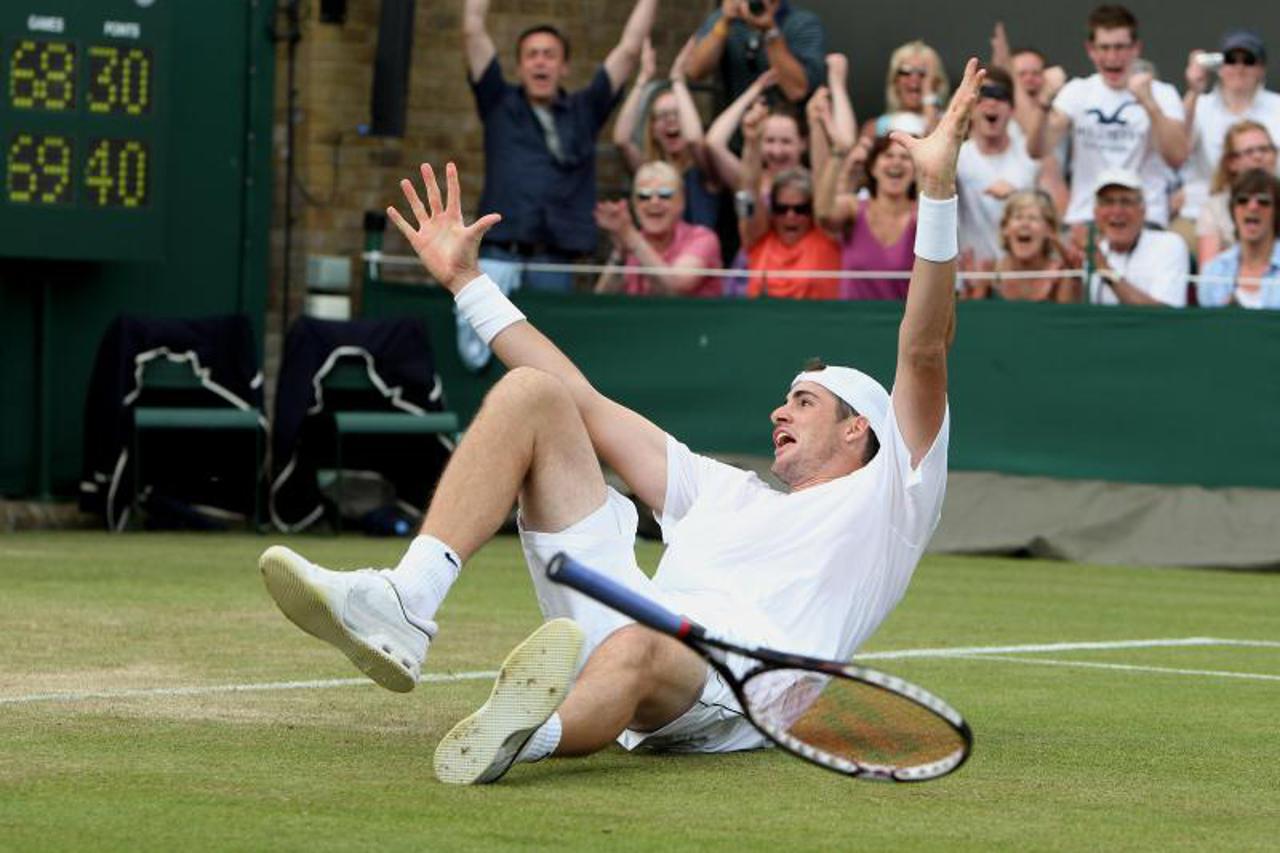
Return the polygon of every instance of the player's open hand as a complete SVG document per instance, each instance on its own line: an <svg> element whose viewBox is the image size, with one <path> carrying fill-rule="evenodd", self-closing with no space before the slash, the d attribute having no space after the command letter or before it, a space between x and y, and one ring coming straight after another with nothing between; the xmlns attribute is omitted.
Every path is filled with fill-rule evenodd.
<svg viewBox="0 0 1280 853"><path fill-rule="evenodd" d="M423 203L411 180L405 179L399 183L417 223L415 228L393 206L387 209L388 216L408 241L428 272L453 294L478 276L478 250L484 234L502 219L496 212L485 215L469 226L464 224L461 209L461 195L456 167L451 161L446 167L447 202L443 202L433 169L426 162L420 166L427 197L427 207Z"/></svg>
<svg viewBox="0 0 1280 853"><path fill-rule="evenodd" d="M956 165L960 148L967 137L971 114L978 100L978 94L986 73L975 58L971 58L966 65L964 77L939 124L927 137L917 138L901 131L893 131L890 136L893 141L904 146L910 152L915 166L918 186L922 194L935 199L947 199L956 194Z"/></svg>

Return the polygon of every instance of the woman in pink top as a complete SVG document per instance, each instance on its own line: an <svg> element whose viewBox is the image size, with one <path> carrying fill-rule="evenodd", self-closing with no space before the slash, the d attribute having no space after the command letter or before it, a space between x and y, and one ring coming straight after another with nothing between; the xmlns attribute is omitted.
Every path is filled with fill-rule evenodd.
<svg viewBox="0 0 1280 853"><path fill-rule="evenodd" d="M721 296L720 277L704 275L696 270L719 268L721 262L719 237L710 228L681 221L684 208L683 179L675 167L664 161L649 161L637 169L631 198L635 211L634 220L626 200L598 202L595 212L596 224L610 236L614 248L608 262L611 266L622 264L623 268L602 273L595 287L595 293L623 293L636 296L660 295ZM661 272L643 273L631 272L625 268L652 268Z"/></svg>
<svg viewBox="0 0 1280 853"><path fill-rule="evenodd" d="M916 228L916 192L913 161L906 149L885 136L870 142L863 140L850 152L841 151L837 140L818 183L815 199L816 214L823 226L841 234L842 268L848 271L889 271L909 274L914 264L914 244ZM840 297L844 299L905 300L909 276L898 278L851 279L841 280ZM849 173L864 162L869 200L846 189Z"/></svg>

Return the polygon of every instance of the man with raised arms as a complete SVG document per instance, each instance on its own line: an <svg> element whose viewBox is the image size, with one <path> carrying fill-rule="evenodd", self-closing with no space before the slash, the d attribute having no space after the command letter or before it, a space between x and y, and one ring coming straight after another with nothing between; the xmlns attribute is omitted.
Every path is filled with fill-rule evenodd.
<svg viewBox="0 0 1280 853"><path fill-rule="evenodd" d="M437 627L436 612L463 565L498 529L517 500L521 541L546 623L509 655L488 701L443 738L434 757L437 777L451 783L493 782L517 762L594 753L612 743L670 751L717 752L763 747L767 740L746 720L731 691L692 650L547 580L544 566L560 550L672 609L750 643L827 658L848 659L896 605L937 523L945 487L948 438L947 353L953 332L957 244L955 168L983 74L971 59L961 87L936 132L922 139L898 135L915 160L921 195L916 260L901 327L892 395L871 377L850 368L814 366L798 375L772 415L775 474L789 489L778 492L752 474L696 454L644 417L598 393L577 367L527 320L477 268L477 246L499 217L490 213L469 226L463 222L456 169L446 167L447 198L442 198L432 167L422 166L425 200L409 180L401 182L412 220L388 210L430 273L454 295L458 308L511 371L491 389L440 482L417 537L396 569L335 573L279 546L268 549L259 561L268 589L290 620L340 649L376 682L396 691L412 690ZM632 503L606 485L598 458L612 467L659 518L667 548L652 580L638 568L634 553L637 517Z"/></svg>

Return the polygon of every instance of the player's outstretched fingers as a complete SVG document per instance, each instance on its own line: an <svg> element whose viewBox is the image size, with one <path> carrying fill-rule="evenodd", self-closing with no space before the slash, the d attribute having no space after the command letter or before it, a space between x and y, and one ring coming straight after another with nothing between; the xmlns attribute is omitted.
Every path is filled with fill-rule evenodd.
<svg viewBox="0 0 1280 853"><path fill-rule="evenodd" d="M429 163L423 163L420 168L426 191L432 217L441 215L445 209L441 199L438 184L433 169Z"/></svg>
<svg viewBox="0 0 1280 853"><path fill-rule="evenodd" d="M447 195L445 212L457 217L461 222L461 190L456 165L451 161L446 164L446 177Z"/></svg>
<svg viewBox="0 0 1280 853"><path fill-rule="evenodd" d="M416 229L407 222L402 216L396 207L389 205L386 209L386 213L388 217L405 238L411 245L416 234Z"/></svg>
<svg viewBox="0 0 1280 853"><path fill-rule="evenodd" d="M408 203L417 223L418 227L425 225L429 220L427 212L416 189L411 180L403 178L400 182L400 187L405 198Z"/></svg>
<svg viewBox="0 0 1280 853"><path fill-rule="evenodd" d="M971 117L978 100L980 88L986 77L986 70L980 67L979 61L975 58L970 58L967 63L962 81L950 103L941 125L951 129L952 134L962 139L967 136L968 128Z"/></svg>
<svg viewBox="0 0 1280 853"><path fill-rule="evenodd" d="M477 246L488 231L502 220L501 214L491 213L480 218L467 229L468 237L472 239Z"/></svg>

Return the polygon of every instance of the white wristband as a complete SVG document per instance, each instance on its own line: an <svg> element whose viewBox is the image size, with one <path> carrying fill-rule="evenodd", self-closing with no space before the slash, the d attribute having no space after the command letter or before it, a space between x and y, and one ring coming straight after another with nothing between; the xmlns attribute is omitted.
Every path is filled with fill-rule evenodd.
<svg viewBox="0 0 1280 853"><path fill-rule="evenodd" d="M945 263L954 260L958 254L958 229L957 222L958 198L954 196L945 200L937 200L921 195L918 200L917 230L913 253L920 259L936 263Z"/></svg>
<svg viewBox="0 0 1280 853"><path fill-rule="evenodd" d="M455 296L455 303L458 314L468 322L486 345L490 345L492 341L502 330L515 323L526 319L525 315L507 298L489 276L483 274L463 287Z"/></svg>

